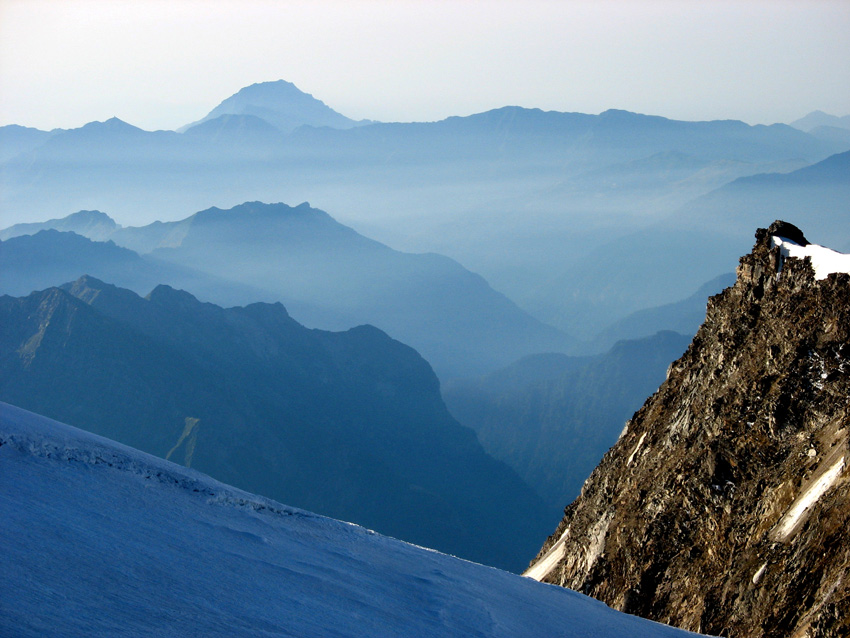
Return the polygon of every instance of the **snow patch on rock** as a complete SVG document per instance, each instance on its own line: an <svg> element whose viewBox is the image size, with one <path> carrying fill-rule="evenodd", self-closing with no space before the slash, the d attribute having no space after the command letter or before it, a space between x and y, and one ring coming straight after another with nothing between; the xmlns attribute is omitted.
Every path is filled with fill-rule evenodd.
<svg viewBox="0 0 850 638"><path fill-rule="evenodd" d="M564 544L570 530L569 525L559 538L557 542L551 547L543 557L522 574L524 576L539 581L546 577L558 563L563 556L564 552Z"/></svg>
<svg viewBox="0 0 850 638"><path fill-rule="evenodd" d="M841 456L838 460L825 471L820 477L805 488L795 500L791 507L780 520L774 532L774 537L778 540L787 540L810 509L837 481L845 466L845 457Z"/></svg>
<svg viewBox="0 0 850 638"><path fill-rule="evenodd" d="M637 453L640 449L646 437L646 433L643 433L640 438L637 444L629 456L626 465L629 466Z"/></svg>
<svg viewBox="0 0 850 638"><path fill-rule="evenodd" d="M803 246L789 239L778 236L772 236L772 245L779 248L783 258L795 258L802 259L809 257L817 280L825 279L831 273L850 273L850 254L844 254L816 244L810 244Z"/></svg>

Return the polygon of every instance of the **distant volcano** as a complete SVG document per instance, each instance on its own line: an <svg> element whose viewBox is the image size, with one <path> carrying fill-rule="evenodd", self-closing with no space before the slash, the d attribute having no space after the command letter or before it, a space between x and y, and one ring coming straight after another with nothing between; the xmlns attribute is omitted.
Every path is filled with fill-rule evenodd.
<svg viewBox="0 0 850 638"><path fill-rule="evenodd" d="M223 101L202 119L182 127L178 132L183 132L199 124L227 115L249 115L261 118L284 133L288 133L303 125L341 129L351 128L368 122L358 122L344 116L311 95L300 91L294 84L281 80L272 82L257 83L244 88Z"/></svg>

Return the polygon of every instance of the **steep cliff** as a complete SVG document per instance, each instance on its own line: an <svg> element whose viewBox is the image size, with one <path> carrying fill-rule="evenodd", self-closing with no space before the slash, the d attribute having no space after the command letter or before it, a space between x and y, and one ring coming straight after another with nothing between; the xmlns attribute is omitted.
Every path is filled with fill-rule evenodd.
<svg viewBox="0 0 850 638"><path fill-rule="evenodd" d="M845 265L822 270L823 256L839 262L846 257L808 244L799 228L777 221L768 229L758 229L754 251L741 259L735 285L709 300L706 319L684 356L671 365L666 381L632 418L620 438L586 482L579 498L565 509L565 516L525 575L569 587L598 598L614 608L692 630L723 636L850 636L850 498L848 428L850 424L850 276ZM814 251L814 261L796 256Z"/></svg>

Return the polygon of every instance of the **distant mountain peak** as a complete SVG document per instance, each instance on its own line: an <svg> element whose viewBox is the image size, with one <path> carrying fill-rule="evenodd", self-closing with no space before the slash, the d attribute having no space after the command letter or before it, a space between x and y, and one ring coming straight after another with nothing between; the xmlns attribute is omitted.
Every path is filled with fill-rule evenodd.
<svg viewBox="0 0 850 638"><path fill-rule="evenodd" d="M191 217L194 221L204 223L226 219L249 218L253 216L259 216L263 218L279 219L284 217L299 218L331 218L326 212L312 208L307 201L293 207L281 202L271 203L266 203L259 201L243 202L229 209L222 209L215 206L196 213Z"/></svg>
<svg viewBox="0 0 850 638"><path fill-rule="evenodd" d="M243 88L223 101L202 119L178 130L184 132L200 124L224 115L251 115L263 120L285 133L289 133L301 126L328 127L341 129L354 127L361 124L342 115L311 95L300 90L292 83L282 80L257 83Z"/></svg>
<svg viewBox="0 0 850 638"><path fill-rule="evenodd" d="M114 294L119 288L111 284L106 283L90 275L86 274L74 281L59 286L59 288L70 294L70 295L83 301L90 305L104 290Z"/></svg>
<svg viewBox="0 0 850 638"><path fill-rule="evenodd" d="M611 108L604 111L600 113L600 116L604 116L613 117L618 116L625 117L639 115L637 113L622 109Z"/></svg>
<svg viewBox="0 0 850 638"><path fill-rule="evenodd" d="M88 222L95 222L115 227L120 226L107 214L98 210L81 210L66 216L65 221Z"/></svg>
<svg viewBox="0 0 850 638"><path fill-rule="evenodd" d="M100 241L108 239L112 233L121 228L109 215L97 210L81 210L60 219L53 219L43 222L17 224L0 231L0 241L23 235L31 235L44 230L52 229L64 232L71 232Z"/></svg>
<svg viewBox="0 0 850 638"><path fill-rule="evenodd" d="M820 110L816 110L809 113L804 117L790 123L790 126L806 132L810 132L816 128L826 126L836 128L850 129L850 115L841 117L826 113Z"/></svg>
<svg viewBox="0 0 850 638"><path fill-rule="evenodd" d="M293 96L299 99L307 98L316 99L310 94L300 90L295 84L282 79L255 83L241 89L228 100L233 99L238 96L243 96L250 95L256 98L276 99L282 95L286 95Z"/></svg>
<svg viewBox="0 0 850 638"><path fill-rule="evenodd" d="M115 293L125 290L115 285L106 282L94 276L88 274L84 274L74 281L63 284L58 287L78 298L83 299L89 296L96 295L103 292ZM87 299L86 303L91 303Z"/></svg>
<svg viewBox="0 0 850 638"><path fill-rule="evenodd" d="M107 130L114 132L122 131L131 132L139 132L143 130L134 126L114 116L104 121L96 121L90 122L84 125L78 130L87 131Z"/></svg>
<svg viewBox="0 0 850 638"><path fill-rule="evenodd" d="M648 120L646 119L668 120L668 118L656 115L651 115L620 109L611 108L601 112L598 117L604 119L612 119L629 120L629 121L641 119Z"/></svg>
<svg viewBox="0 0 850 638"><path fill-rule="evenodd" d="M159 284L145 298L147 301L170 306L177 305L184 307L200 305L200 301L190 293L184 290L176 289L169 285L165 284Z"/></svg>

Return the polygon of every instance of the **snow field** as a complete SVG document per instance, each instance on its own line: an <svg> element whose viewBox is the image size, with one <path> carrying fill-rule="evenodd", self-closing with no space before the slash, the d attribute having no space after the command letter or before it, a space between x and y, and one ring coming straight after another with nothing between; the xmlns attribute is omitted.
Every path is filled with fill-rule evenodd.
<svg viewBox="0 0 850 638"><path fill-rule="evenodd" d="M354 525L328 519L226 486L194 471L8 405L0 403L0 574L0 636L127 636L476 636L647 637L689 635L682 631L614 611L603 604L578 593L406 544Z"/></svg>

